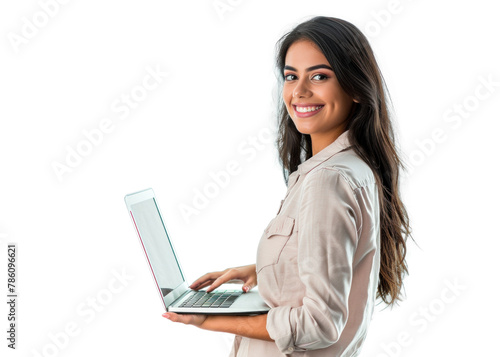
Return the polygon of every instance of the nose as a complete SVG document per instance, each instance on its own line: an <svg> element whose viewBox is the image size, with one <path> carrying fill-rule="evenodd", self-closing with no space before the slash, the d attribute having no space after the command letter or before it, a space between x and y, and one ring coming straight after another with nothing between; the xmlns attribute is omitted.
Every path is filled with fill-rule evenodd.
<svg viewBox="0 0 500 357"><path fill-rule="evenodd" d="M310 91L308 87L306 82L303 80L299 80L293 90L293 97L296 98L302 98L308 96L310 93Z"/></svg>

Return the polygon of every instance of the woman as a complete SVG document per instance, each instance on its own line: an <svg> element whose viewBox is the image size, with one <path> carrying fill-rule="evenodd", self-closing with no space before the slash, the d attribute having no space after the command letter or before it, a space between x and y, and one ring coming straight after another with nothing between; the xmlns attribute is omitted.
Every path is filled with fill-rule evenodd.
<svg viewBox="0 0 500 357"><path fill-rule="evenodd" d="M407 238L410 234L409 218L399 195L399 168L403 166L397 154L384 91L385 85L367 39L353 24L337 18L316 17L299 25L280 39L277 54L277 66L280 72L283 102L280 113L278 148L284 176L288 189L275 217L265 230L259 244L256 264L209 273L196 280L190 287L196 290L209 286L207 292L233 279L243 280L245 293L259 283L259 292L271 308L267 314L256 316L212 316L164 314L170 320L194 325L207 330L228 332L236 335L231 356L280 356L287 354L306 356L357 356L365 338L376 298L380 298L390 306L400 299L403 278L407 271L405 259Z"/></svg>

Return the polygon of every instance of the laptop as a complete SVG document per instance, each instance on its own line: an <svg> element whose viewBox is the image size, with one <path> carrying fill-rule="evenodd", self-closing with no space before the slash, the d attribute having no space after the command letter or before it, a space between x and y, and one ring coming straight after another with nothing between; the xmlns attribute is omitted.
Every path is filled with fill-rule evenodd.
<svg viewBox="0 0 500 357"><path fill-rule="evenodd" d="M160 212L157 201L152 188L126 195L125 202L132 221L137 233L158 291L166 311L187 314L247 315L254 315L266 313L270 308L263 300L256 289L245 293L241 290L224 290L222 286L209 293L204 290L197 291L189 289L173 246L172 241Z"/></svg>

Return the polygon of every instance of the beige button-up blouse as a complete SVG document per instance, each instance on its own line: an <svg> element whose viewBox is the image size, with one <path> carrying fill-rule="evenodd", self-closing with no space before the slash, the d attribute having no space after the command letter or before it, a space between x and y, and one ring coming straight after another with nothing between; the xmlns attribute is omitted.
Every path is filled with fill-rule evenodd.
<svg viewBox="0 0 500 357"><path fill-rule="evenodd" d="M258 247L256 265L259 292L271 309L268 314L266 328L274 342L235 336L230 357L270 357L287 355L306 357L317 357L358 356L371 319L376 298L380 260L380 242L379 201L376 180L369 166L351 149L346 130L331 144L301 164L289 177L287 193L282 201L277 214L270 222L264 231Z"/></svg>

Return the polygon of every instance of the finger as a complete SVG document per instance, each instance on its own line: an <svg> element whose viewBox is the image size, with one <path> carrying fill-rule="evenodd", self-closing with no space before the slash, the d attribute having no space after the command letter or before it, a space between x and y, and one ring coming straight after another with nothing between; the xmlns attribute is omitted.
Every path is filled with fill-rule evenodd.
<svg viewBox="0 0 500 357"><path fill-rule="evenodd" d="M179 315L175 313L171 312L167 312L167 313L162 314L162 316L174 322L181 322L182 316Z"/></svg>
<svg viewBox="0 0 500 357"><path fill-rule="evenodd" d="M227 279L225 276L226 275L223 275L213 281L211 285L207 288L207 292L210 292L217 288L224 283Z"/></svg>
<svg viewBox="0 0 500 357"><path fill-rule="evenodd" d="M213 280L210 280L206 282L191 289L195 290L198 290L203 288L212 284Z"/></svg>
<svg viewBox="0 0 500 357"><path fill-rule="evenodd" d="M254 286L253 284L246 284L242 286L242 290L246 293L250 291Z"/></svg>
<svg viewBox="0 0 500 357"><path fill-rule="evenodd" d="M247 280L242 287L243 291L246 292L250 291L251 289L257 285L257 283L253 277Z"/></svg>
<svg viewBox="0 0 500 357"><path fill-rule="evenodd" d="M204 275L195 280L190 286L190 287L198 285L207 281L208 280L212 280L216 278L218 276L213 276L214 273L208 273Z"/></svg>
<svg viewBox="0 0 500 357"><path fill-rule="evenodd" d="M202 276L193 282L189 287L192 288L202 284L208 281L212 281L214 280L222 274L219 272L210 272L212 273L208 273Z"/></svg>
<svg viewBox="0 0 500 357"><path fill-rule="evenodd" d="M198 286L193 289L194 290L199 290L211 285L213 282L213 280L209 280L211 281L208 281L205 283Z"/></svg>
<svg viewBox="0 0 500 357"><path fill-rule="evenodd" d="M221 285L231 280L233 280L237 278L237 276L238 272L236 270L232 269L220 276L216 279L214 281L211 285L207 290L207 292L209 292L215 289Z"/></svg>
<svg viewBox="0 0 500 357"><path fill-rule="evenodd" d="M206 283L208 281L212 281L215 279L209 279L202 277L194 281L189 287L193 289L201 285L202 284Z"/></svg>
<svg viewBox="0 0 500 357"><path fill-rule="evenodd" d="M233 279L228 281L227 282L227 283L234 284L240 284L245 282L241 279Z"/></svg>

